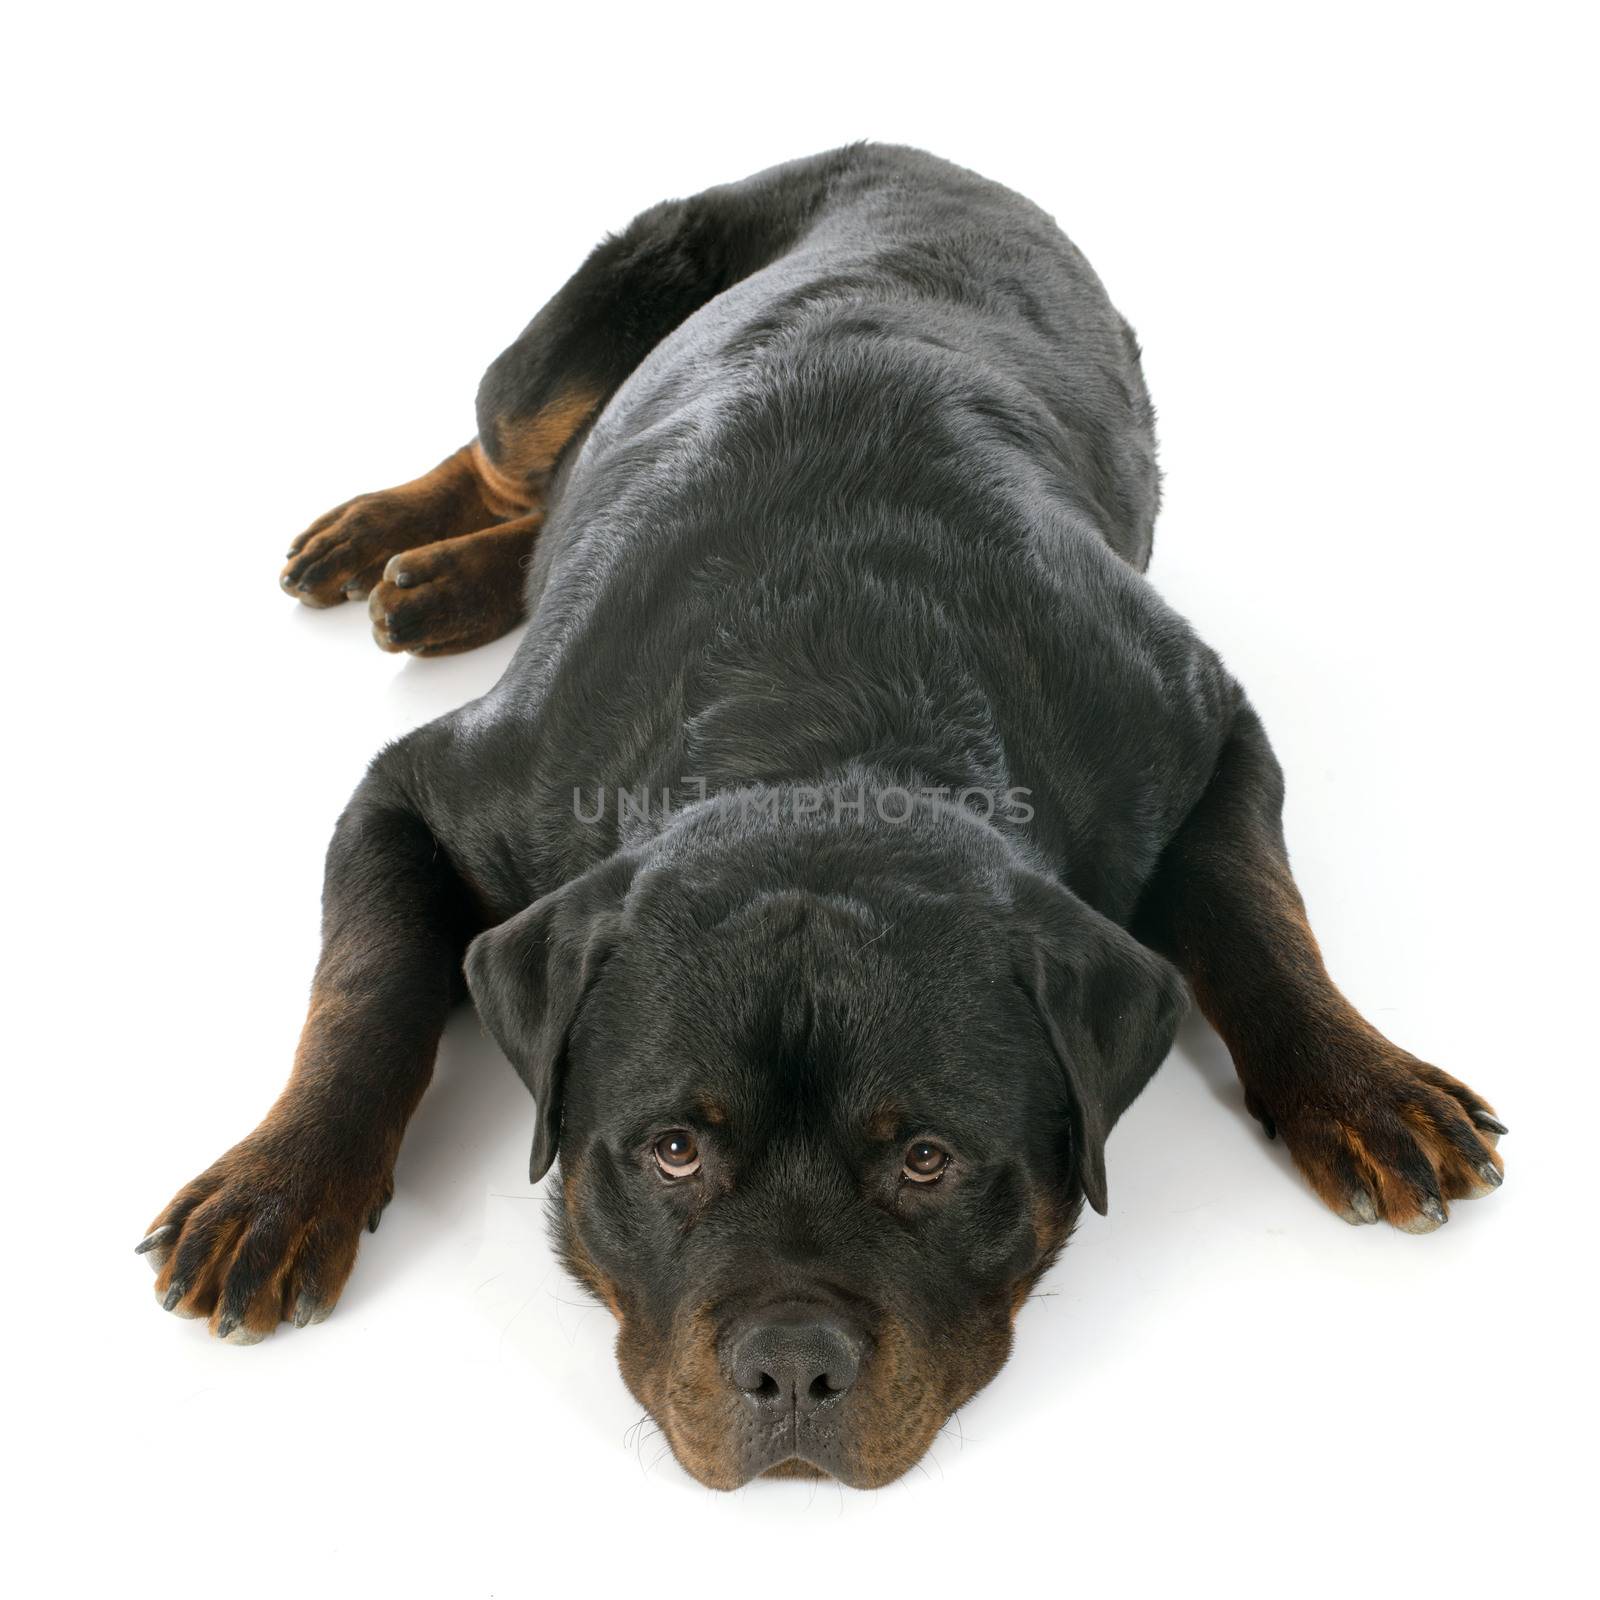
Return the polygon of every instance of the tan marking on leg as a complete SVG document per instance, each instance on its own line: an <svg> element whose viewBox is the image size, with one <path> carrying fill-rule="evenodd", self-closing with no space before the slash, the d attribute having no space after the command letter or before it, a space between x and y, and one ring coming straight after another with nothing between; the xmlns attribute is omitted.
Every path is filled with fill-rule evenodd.
<svg viewBox="0 0 1600 1600"><path fill-rule="evenodd" d="M1252 1113L1280 1134L1307 1181L1327 1206L1350 1223L1383 1220L1407 1232L1430 1232L1446 1219L1445 1201L1491 1193L1504 1166L1475 1118L1493 1111L1465 1085L1396 1046L1367 1021L1331 980L1289 868L1269 840L1243 840L1233 862L1233 883L1248 894L1233 942L1220 932L1192 952L1191 981L1202 1010L1230 1049ZM1435 1194L1422 1181L1430 1169Z"/></svg>
<svg viewBox="0 0 1600 1600"><path fill-rule="evenodd" d="M426 474L397 487L357 497L316 522L295 542L279 583L307 606L321 607L368 595L390 557L405 551L484 530L531 509L535 498L527 486L518 486L488 462L477 440L452 454Z"/></svg>
<svg viewBox="0 0 1600 1600"><path fill-rule="evenodd" d="M155 1222L163 1234L155 1291L165 1307L179 1315L209 1319L211 1331L233 1343L254 1343L271 1332L281 1317L303 1323L321 1319L334 1305L354 1263L361 1233L371 1227L392 1193L392 1172L404 1123L368 1129L360 1139L328 1139L324 1108L341 1054L359 1046L367 1024L363 1007L342 984L369 958L359 931L349 930L326 943L289 1082L261 1124L176 1196ZM405 1116L422 1092L419 1084Z"/></svg>
<svg viewBox="0 0 1600 1600"><path fill-rule="evenodd" d="M403 552L391 559L369 597L368 606L375 642L386 651L430 655L458 653L496 639L515 626L525 612L526 565L544 518L539 511L470 535Z"/></svg>
<svg viewBox="0 0 1600 1600"><path fill-rule="evenodd" d="M572 439L599 408L600 396L592 391L572 390L554 399L528 418L501 418L496 421L491 467L506 490L524 493L524 486L533 485L539 489Z"/></svg>
<svg viewBox="0 0 1600 1600"><path fill-rule="evenodd" d="M502 470L489 458L480 441L474 440L470 448L473 472L478 481L479 492L486 506L498 519L507 520L520 516L529 510L534 497L529 485L515 476Z"/></svg>

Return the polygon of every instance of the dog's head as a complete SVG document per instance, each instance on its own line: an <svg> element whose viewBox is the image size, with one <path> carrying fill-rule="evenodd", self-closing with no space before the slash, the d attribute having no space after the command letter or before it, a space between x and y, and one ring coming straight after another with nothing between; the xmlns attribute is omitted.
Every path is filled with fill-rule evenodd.
<svg viewBox="0 0 1600 1600"><path fill-rule="evenodd" d="M566 1262L618 1317L621 1372L688 1470L708 1485L731 1488L762 1472L828 1473L854 1486L883 1485L916 1463L953 1410L986 1383L1007 1359L1015 1313L1070 1231L1083 1199L1104 1210L1104 1136L1167 1052L1182 1002L1175 972L1056 883L1015 865L988 829L948 815L915 829L758 832L685 828L645 856L623 851L479 938L468 953L468 981L486 1023L536 1096L535 1179L562 1155L557 1227Z"/></svg>

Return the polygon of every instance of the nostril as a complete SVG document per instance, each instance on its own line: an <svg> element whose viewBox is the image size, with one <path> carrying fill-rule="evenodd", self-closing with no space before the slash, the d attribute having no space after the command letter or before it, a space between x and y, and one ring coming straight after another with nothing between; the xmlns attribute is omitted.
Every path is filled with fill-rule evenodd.
<svg viewBox="0 0 1600 1600"><path fill-rule="evenodd" d="M861 1347L859 1336L835 1321L799 1317L757 1324L742 1331L730 1350L730 1377L749 1403L763 1411L809 1414L847 1393L856 1379Z"/></svg>

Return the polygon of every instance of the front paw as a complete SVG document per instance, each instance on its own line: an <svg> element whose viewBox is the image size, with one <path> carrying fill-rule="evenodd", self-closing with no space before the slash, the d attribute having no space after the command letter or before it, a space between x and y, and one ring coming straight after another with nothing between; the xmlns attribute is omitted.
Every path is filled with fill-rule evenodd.
<svg viewBox="0 0 1600 1600"><path fill-rule="evenodd" d="M1302 1052L1294 1070L1248 1083L1246 1102L1270 1133L1280 1133L1300 1169L1327 1206L1354 1225L1385 1221L1406 1232L1429 1233L1448 1220L1448 1202L1491 1194L1503 1181L1503 1160L1494 1148L1505 1129L1485 1101L1453 1077L1410 1056L1376 1034L1354 1036Z"/></svg>
<svg viewBox="0 0 1600 1600"><path fill-rule="evenodd" d="M353 1266L362 1229L375 1229L392 1190L388 1163L339 1147L336 1141L265 1129L243 1141L175 1196L137 1247L157 1270L155 1293L164 1309L186 1317L207 1319L213 1335L237 1344L257 1343L285 1319L301 1327L328 1316Z"/></svg>

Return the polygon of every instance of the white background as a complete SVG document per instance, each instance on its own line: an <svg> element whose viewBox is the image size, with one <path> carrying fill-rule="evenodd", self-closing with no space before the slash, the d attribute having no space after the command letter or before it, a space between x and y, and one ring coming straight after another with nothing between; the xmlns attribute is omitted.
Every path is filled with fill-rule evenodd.
<svg viewBox="0 0 1600 1600"><path fill-rule="evenodd" d="M1555 1593L1571 1587L1593 1501L1593 823L1594 55L1577 7L837 7L806 5L604 7L30 7L4 48L7 776L6 1316L4 1576L19 1594L759 1595L928 1592ZM301 611L275 584L288 538L331 503L421 471L470 436L476 377L603 233L652 201L864 135L925 145L1026 191L1081 243L1144 340L1167 476L1152 581L1219 646L1259 703L1288 773L1295 864L1335 975L1384 1030L1484 1091L1511 1126L1506 1187L1425 1239L1345 1226L1322 1209L1246 1116L1219 1044L1195 1024L1110 1145L1111 1216L1091 1218L1020 1322L1016 1357L904 1482L874 1494L783 1482L717 1496L680 1472L614 1375L608 1321L556 1273L525 1176L531 1106L469 1013L456 1018L400 1165L397 1198L327 1325L237 1350L159 1312L132 1246L169 1194L253 1125L285 1077L314 957L321 853L336 812L379 744L489 686L512 644L434 663L380 655L359 609Z"/></svg>

